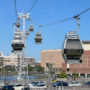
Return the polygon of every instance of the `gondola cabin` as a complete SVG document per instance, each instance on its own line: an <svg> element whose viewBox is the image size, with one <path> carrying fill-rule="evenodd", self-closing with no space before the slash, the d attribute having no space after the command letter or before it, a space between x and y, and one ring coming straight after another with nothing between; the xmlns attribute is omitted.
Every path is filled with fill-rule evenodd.
<svg viewBox="0 0 90 90"><path fill-rule="evenodd" d="M26 35L29 35L29 31L26 31Z"/></svg>
<svg viewBox="0 0 90 90"><path fill-rule="evenodd" d="M40 33L38 32L37 34L36 32L35 41L37 44L42 43L42 37Z"/></svg>
<svg viewBox="0 0 90 90"><path fill-rule="evenodd" d="M18 21L16 24L17 27L20 27L20 23Z"/></svg>
<svg viewBox="0 0 90 90"><path fill-rule="evenodd" d="M22 51L22 50L24 47L24 42L22 38L22 37L21 33L18 29L15 33L14 37L12 41L12 44L13 52L16 51Z"/></svg>
<svg viewBox="0 0 90 90"><path fill-rule="evenodd" d="M29 31L32 32L33 32L34 28L33 25L30 25L29 27Z"/></svg>
<svg viewBox="0 0 90 90"><path fill-rule="evenodd" d="M65 38L64 46L63 51L63 56L66 62L66 63L75 64L82 62L81 61L81 57L83 53L84 49L83 51L82 42L80 40L79 35L75 34L67 34Z"/></svg>

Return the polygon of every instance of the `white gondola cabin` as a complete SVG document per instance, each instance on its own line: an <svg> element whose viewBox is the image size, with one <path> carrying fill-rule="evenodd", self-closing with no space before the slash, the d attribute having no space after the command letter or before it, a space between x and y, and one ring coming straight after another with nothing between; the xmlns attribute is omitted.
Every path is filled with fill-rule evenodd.
<svg viewBox="0 0 90 90"><path fill-rule="evenodd" d="M15 32L15 35L12 41L12 44L13 52L16 51L21 51L24 47L24 42L22 38L21 32L18 30Z"/></svg>
<svg viewBox="0 0 90 90"><path fill-rule="evenodd" d="M83 53L84 49L83 51L82 42L80 40L79 35L75 34L67 34L65 38L64 47L63 52L63 56L66 62L66 63L77 64L75 63L80 63L81 61L81 57Z"/></svg>
<svg viewBox="0 0 90 90"><path fill-rule="evenodd" d="M42 37L40 33L38 32L37 32L35 37L35 41L37 44L42 42Z"/></svg>

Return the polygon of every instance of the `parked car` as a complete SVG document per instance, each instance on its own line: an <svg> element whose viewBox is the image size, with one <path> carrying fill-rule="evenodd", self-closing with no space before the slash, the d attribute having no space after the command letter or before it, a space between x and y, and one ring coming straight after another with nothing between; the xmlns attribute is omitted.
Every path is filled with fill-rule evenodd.
<svg viewBox="0 0 90 90"><path fill-rule="evenodd" d="M60 86L68 86L68 83L63 81L57 81L54 83L52 83L53 87Z"/></svg>
<svg viewBox="0 0 90 90"><path fill-rule="evenodd" d="M86 82L83 84L86 86L90 86L90 81Z"/></svg>
<svg viewBox="0 0 90 90"><path fill-rule="evenodd" d="M13 85L19 87L20 86L24 86L21 84L17 84Z"/></svg>
<svg viewBox="0 0 90 90"><path fill-rule="evenodd" d="M21 84L15 84L14 86L14 90L21 90L25 87Z"/></svg>
<svg viewBox="0 0 90 90"><path fill-rule="evenodd" d="M69 86L81 86L81 83L77 82L72 82L67 85Z"/></svg>
<svg viewBox="0 0 90 90"><path fill-rule="evenodd" d="M22 90L30 90L30 88L28 86L21 89Z"/></svg>
<svg viewBox="0 0 90 90"><path fill-rule="evenodd" d="M3 86L2 85L1 90L14 90L13 86L11 85L5 85L7 86Z"/></svg>
<svg viewBox="0 0 90 90"><path fill-rule="evenodd" d="M29 84L27 85L31 88L46 88L46 84L44 82L40 81L34 81L36 82L32 82Z"/></svg>

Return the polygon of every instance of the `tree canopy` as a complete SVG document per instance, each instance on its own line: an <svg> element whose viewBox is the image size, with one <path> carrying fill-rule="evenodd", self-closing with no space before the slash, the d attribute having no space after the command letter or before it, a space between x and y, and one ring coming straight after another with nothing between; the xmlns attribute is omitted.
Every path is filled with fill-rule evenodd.
<svg viewBox="0 0 90 90"><path fill-rule="evenodd" d="M77 78L79 78L79 75L75 72L73 72L72 77L75 81Z"/></svg>
<svg viewBox="0 0 90 90"><path fill-rule="evenodd" d="M66 72L63 70L60 72L60 78L66 78L67 76Z"/></svg>

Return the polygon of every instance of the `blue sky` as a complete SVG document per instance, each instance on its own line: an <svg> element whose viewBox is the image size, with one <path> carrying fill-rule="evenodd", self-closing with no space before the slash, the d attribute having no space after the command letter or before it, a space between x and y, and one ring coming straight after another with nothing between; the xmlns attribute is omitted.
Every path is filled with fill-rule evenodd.
<svg viewBox="0 0 90 90"><path fill-rule="evenodd" d="M27 40L27 46L26 50L27 56L34 57L35 57L37 61L41 59L40 58L41 50L54 49L61 49L62 47L63 42L65 38L65 34L70 31L72 30L76 30L77 28L76 21L73 19L69 21L68 21L58 24L42 28L42 35L43 41L42 39L42 44L40 45L35 44L34 39L36 32L40 31L39 30L39 28L35 26L38 25L42 25L50 23L56 21L61 20L65 18L71 17L88 8L90 8L90 0L38 0L37 4L35 6L32 10L30 16L30 17L33 21L34 28L34 32L30 33ZM14 23L16 19L15 15L15 11L14 0L0 0L0 39L1 43L0 44L0 51L4 53L6 56L10 54L12 50L11 44L14 33L13 32L13 23ZM80 29L79 33L81 40L90 40L90 11L89 11L84 14L79 17L81 17L80 22ZM32 6L35 0L17 0L17 10L19 14L22 10L22 8L24 12L27 12ZM31 23L29 20L26 25L27 26L26 29L28 29L28 28Z"/></svg>

